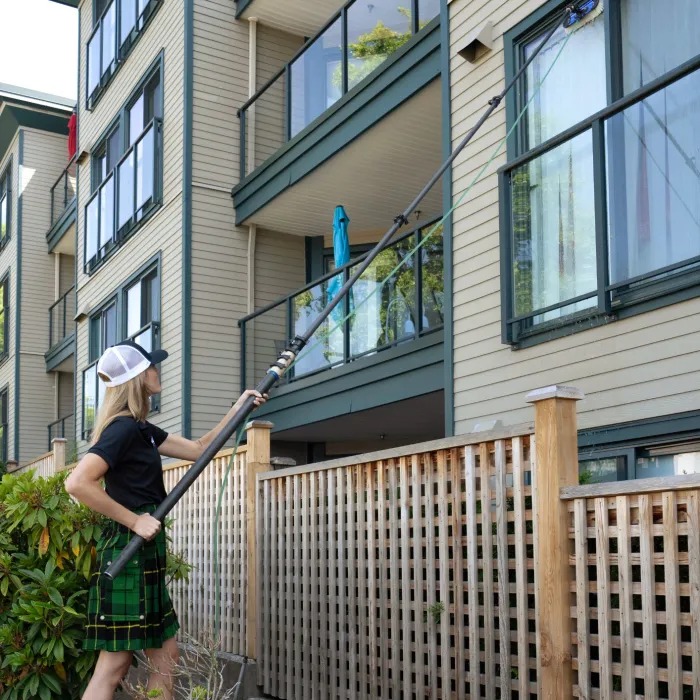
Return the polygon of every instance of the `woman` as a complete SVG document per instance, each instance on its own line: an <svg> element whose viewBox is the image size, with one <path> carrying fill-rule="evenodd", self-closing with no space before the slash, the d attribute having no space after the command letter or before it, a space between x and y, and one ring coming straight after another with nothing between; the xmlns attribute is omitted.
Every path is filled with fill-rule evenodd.
<svg viewBox="0 0 700 700"><path fill-rule="evenodd" d="M154 670L149 679L148 690L161 690L163 700L172 700L172 672L178 658L175 636L180 627L165 585L165 535L158 520L150 514L166 495L163 482L161 455L195 461L251 395L255 396L255 405L260 406L266 400L256 391L246 391L217 426L199 440L193 441L167 433L146 420L150 410L150 396L162 392L156 365L167 358L167 352L160 350L149 353L139 345L129 341L107 349L98 363L98 374L107 387L93 431L92 446L66 481L66 490L78 500L111 520L97 546L97 568L91 580L84 650L101 650L93 676L82 700L112 700L115 690L130 668L133 650L144 650ZM101 575L132 537L132 532L144 538L147 544L112 582Z"/></svg>

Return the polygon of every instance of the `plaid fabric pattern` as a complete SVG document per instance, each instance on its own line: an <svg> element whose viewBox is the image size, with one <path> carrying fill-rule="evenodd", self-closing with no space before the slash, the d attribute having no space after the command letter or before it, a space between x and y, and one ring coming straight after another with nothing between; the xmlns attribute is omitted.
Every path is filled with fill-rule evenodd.
<svg viewBox="0 0 700 700"><path fill-rule="evenodd" d="M165 583L166 569L166 539L163 529L151 542L146 542L140 551L126 566L113 582L101 574L117 557L133 536L129 529L113 522L104 532L97 546L97 567L92 577L89 594L86 634L83 648L87 650L130 651L163 647L163 642L177 634L179 624ZM147 507L137 512L152 512L155 507Z"/></svg>

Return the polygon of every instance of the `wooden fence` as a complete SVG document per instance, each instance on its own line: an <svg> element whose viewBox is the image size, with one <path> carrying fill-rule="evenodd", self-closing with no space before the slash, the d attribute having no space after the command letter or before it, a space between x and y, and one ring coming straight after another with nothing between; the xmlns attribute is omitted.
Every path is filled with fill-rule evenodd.
<svg viewBox="0 0 700 700"><path fill-rule="evenodd" d="M488 436L428 444L379 459L347 460L318 467L304 467L261 475L258 507L258 571L262 572L258 587L257 651L259 682L267 693L280 698L440 698L493 697L510 698L514 689L524 698L536 693L534 572L535 560L532 514L532 436L526 435L493 440Z"/></svg>
<svg viewBox="0 0 700 700"><path fill-rule="evenodd" d="M20 466L9 466L8 472L17 475L33 470L37 477L49 477L60 471L64 470L66 466L65 462L66 458L66 440L62 438L56 438L52 440L52 451L44 454L37 458Z"/></svg>

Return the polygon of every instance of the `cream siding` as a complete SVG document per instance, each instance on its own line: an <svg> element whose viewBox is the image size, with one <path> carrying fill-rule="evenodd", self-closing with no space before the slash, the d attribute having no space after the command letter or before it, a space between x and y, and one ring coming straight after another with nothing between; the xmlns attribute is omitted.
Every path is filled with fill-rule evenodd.
<svg viewBox="0 0 700 700"><path fill-rule="evenodd" d="M67 450L69 454L73 452L75 436L74 425L74 407L75 403L74 396L74 374L69 372L59 372L56 378L58 382L58 418L70 417L65 423L65 437L68 441Z"/></svg>
<svg viewBox="0 0 700 700"><path fill-rule="evenodd" d="M198 437L212 428L229 408L238 394L240 382L240 341L237 323L247 312L248 283L247 278L248 227L236 227L231 192L239 177L239 121L235 112L248 98L249 22L235 20L235 6L227 0L195 0L194 22L192 253L192 289L191 312L192 344L191 373L192 435ZM262 85L294 52L300 39L258 26L258 85ZM302 255L298 270L304 282L303 239L298 240ZM258 232L258 243L265 249L266 233ZM286 251L278 250L277 261L283 260ZM278 295L293 290L294 285L280 291Z"/></svg>
<svg viewBox="0 0 700 700"><path fill-rule="evenodd" d="M579 426L586 428L697 409L700 399L700 298L516 351L500 343L500 263L497 179L494 171L506 162L504 153L497 157L483 181L477 185L455 212L453 228L454 264L454 397L456 432L467 432L480 420L500 419L509 424L527 420L532 410L524 401L525 394L532 389L556 383L573 385L586 392L586 399L579 404ZM480 116L489 98L504 86L503 34L543 4L537 0L480 1L455 0L450 5L452 136L455 145ZM506 133L505 109L497 110L472 144L460 156L452 174L455 200L465 189ZM464 61L457 53L463 39L488 18L493 24L494 50L474 66Z"/></svg>
<svg viewBox="0 0 700 700"><path fill-rule="evenodd" d="M55 408L54 404L55 390L54 377L46 371L44 355L49 346L48 309L55 299L55 272L53 256L48 254L46 235L50 222L50 189L66 164L66 136L24 129L24 153L22 173L22 228L21 255L22 277L20 370L20 462L28 461L47 450L47 425L54 420Z"/></svg>
<svg viewBox="0 0 700 700"><path fill-rule="evenodd" d="M17 300L16 289L17 276L16 271L18 211L19 175L20 171L19 162L19 150L20 134L19 129L0 164L0 173L4 173L8 163L12 162L11 191L11 220L10 239L0 254L0 278L9 273L10 310L9 331L8 356L0 362L0 390L8 387L8 429L7 452L8 459L18 459L14 447L15 421L15 377L16 359L15 355L16 343Z"/></svg>
<svg viewBox="0 0 700 700"><path fill-rule="evenodd" d="M64 254L60 254L59 271L59 296L61 296L75 284L75 279L76 275L75 264L76 259L75 256ZM74 314L70 316L72 320Z"/></svg>
<svg viewBox="0 0 700 700"><path fill-rule="evenodd" d="M183 129L184 3L171 0L164 1L92 112L85 110L87 40L92 30L92 12L90 0L85 0L80 7L81 24L79 118L79 153L92 148L124 105L129 96L162 52L164 65L163 106L164 110L163 143L163 205L92 277L84 274L84 209L90 196L90 162L87 158L79 168L78 237L77 244L78 272L78 309L93 309L110 296L124 281L141 268L159 251L161 256L161 345L171 353L162 367L161 411L151 419L168 431L179 432L181 428L181 379L182 357L181 347L182 289L182 214ZM82 371L88 366L88 324L86 318L78 325L77 344L76 408L78 415L78 436L82 431ZM86 450L86 443L80 442L80 451Z"/></svg>

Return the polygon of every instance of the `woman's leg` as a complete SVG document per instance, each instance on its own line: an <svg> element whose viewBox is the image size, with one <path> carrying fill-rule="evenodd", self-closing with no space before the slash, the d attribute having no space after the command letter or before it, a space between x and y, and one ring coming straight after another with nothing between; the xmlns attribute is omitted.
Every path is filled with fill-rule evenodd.
<svg viewBox="0 0 700 700"><path fill-rule="evenodd" d="M178 649L175 636L165 641L162 648L146 650L146 654L153 670L149 676L148 691L157 689L162 691L162 700L172 700L173 696L172 692L173 686L173 672L178 660Z"/></svg>
<svg viewBox="0 0 700 700"><path fill-rule="evenodd" d="M116 689L129 670L132 659L132 652L128 651L111 652L101 651L91 680L81 700L113 700Z"/></svg>

